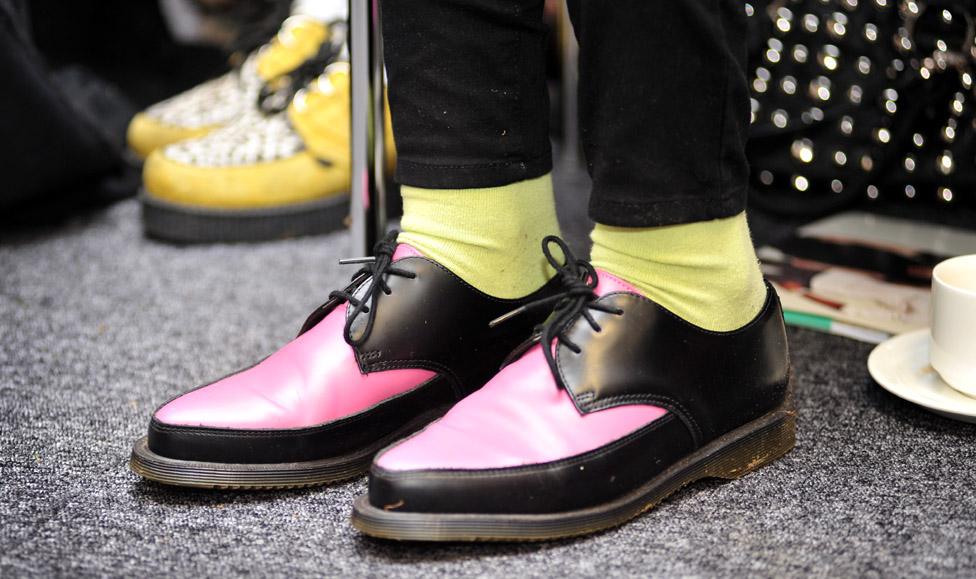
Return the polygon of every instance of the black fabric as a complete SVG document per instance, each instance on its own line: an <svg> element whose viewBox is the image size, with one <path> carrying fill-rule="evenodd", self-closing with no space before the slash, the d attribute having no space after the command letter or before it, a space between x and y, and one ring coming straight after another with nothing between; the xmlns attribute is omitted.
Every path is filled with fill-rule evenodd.
<svg viewBox="0 0 976 579"><path fill-rule="evenodd" d="M4 186L0 192L0 208L10 211L3 220L10 220L13 213L23 211L26 203L46 202L45 210L50 211L54 202L74 206L114 199L134 193L137 173L122 157L122 138L124 127L134 110L131 104L115 90L82 68L71 68L52 73L32 42L25 11L18 1L4 0L0 5L0 78L7 79L0 95L0 133L5 137L0 149L4 164ZM70 187L71 192L66 199L64 194Z"/></svg>
<svg viewBox="0 0 976 579"><path fill-rule="evenodd" d="M374 466L370 472L369 497L372 506L402 505L395 510L413 512L534 514L560 512L584 508L616 499L636 489L694 450L693 441L682 423L672 415L666 416L615 442L578 456L542 464L484 470L451 470L391 471Z"/></svg>
<svg viewBox="0 0 976 579"><path fill-rule="evenodd" d="M170 425L151 419L148 432L148 447L156 454L172 459L241 464L262 464L311 461L337 457L363 450L403 428L422 415L440 409L446 410L456 400L450 383L438 376L422 385L401 395L382 402L357 414L317 426L298 429L235 429Z"/></svg>
<svg viewBox="0 0 976 579"><path fill-rule="evenodd" d="M389 100L397 151L397 180L404 185L437 188L466 188L495 186L540 176L552 170L548 120L548 98L544 61L546 33L542 20L543 0L428 0L418 1L382 1L385 63L389 79Z"/></svg>
<svg viewBox="0 0 976 579"><path fill-rule="evenodd" d="M742 3L735 0L690 0L679 2L650 2L639 0L591 0L569 3L580 45L580 109L581 135L593 184L589 215L599 223L622 226L655 226L731 216L744 210L749 171L744 151L749 119L749 106L746 74L746 17ZM489 187L539 176L551 170L545 85L541 0L447 0L425 1L386 0L382 5L391 112L399 157L397 179L404 184L432 188Z"/></svg>

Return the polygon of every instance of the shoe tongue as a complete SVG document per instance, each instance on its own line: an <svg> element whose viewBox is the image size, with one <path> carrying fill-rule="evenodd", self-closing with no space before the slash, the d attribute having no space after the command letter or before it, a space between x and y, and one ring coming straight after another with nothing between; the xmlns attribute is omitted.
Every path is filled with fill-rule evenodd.
<svg viewBox="0 0 976 579"><path fill-rule="evenodd" d="M394 262L408 257L424 257L421 252L412 246L401 242L397 247L392 259Z"/></svg>
<svg viewBox="0 0 976 579"><path fill-rule="evenodd" d="M636 287L620 278L602 269L596 269L600 281L594 291L600 297L607 294L617 292L627 292L644 296Z"/></svg>
<svg viewBox="0 0 976 579"><path fill-rule="evenodd" d="M285 20L276 36L260 51L257 61L257 71L262 80L269 82L285 74L291 73L318 52L322 44L328 40L329 30L326 24L314 18L302 15L294 15Z"/></svg>

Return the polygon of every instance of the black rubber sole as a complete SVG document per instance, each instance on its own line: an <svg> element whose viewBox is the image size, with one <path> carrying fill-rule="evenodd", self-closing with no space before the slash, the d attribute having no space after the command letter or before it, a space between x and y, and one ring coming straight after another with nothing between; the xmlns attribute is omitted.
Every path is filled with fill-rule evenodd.
<svg viewBox="0 0 976 579"><path fill-rule="evenodd" d="M339 482L364 474L369 468L374 455L385 446L422 428L446 412L445 408L432 411L420 416L395 432L356 452L341 456L313 461L265 464L240 464L179 460L158 455L148 448L147 437L143 437L136 441L130 457L130 469L139 476L162 484L195 488L253 490L286 489L317 486Z"/></svg>
<svg viewBox="0 0 976 579"><path fill-rule="evenodd" d="M640 488L614 501L580 510L549 514L488 514L422 513L390 511L372 506L366 495L356 498L352 515L352 524L365 534L379 538L410 541L530 541L549 540L588 534L620 525L651 509L664 499L686 485L705 478L736 479L781 457L791 450L795 443L795 414L791 406L770 413L717 439L676 463Z"/></svg>
<svg viewBox="0 0 976 579"><path fill-rule="evenodd" d="M349 198L348 193L313 202L268 208L244 210L220 210L176 204L161 200L142 190L140 194L144 232L148 237L178 243L258 242L326 233L342 229L349 213Z"/></svg>

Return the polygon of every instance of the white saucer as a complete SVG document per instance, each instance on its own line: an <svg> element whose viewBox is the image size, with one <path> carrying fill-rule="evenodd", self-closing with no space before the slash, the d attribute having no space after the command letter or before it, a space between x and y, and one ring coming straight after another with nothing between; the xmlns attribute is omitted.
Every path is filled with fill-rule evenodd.
<svg viewBox="0 0 976 579"><path fill-rule="evenodd" d="M976 423L976 398L969 397L951 388L929 364L929 329L925 328L896 336L879 345L872 351L868 359L868 368L871 375L881 386L891 393L901 398L922 406L933 412L952 419Z"/></svg>

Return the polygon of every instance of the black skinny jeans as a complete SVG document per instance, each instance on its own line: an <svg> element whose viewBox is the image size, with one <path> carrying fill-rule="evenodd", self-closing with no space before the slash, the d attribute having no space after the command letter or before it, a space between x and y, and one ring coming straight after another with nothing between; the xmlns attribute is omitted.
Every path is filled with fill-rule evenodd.
<svg viewBox="0 0 976 579"><path fill-rule="evenodd" d="M580 44L580 128L582 143L593 185L589 213L595 221L609 225L642 227L684 223L731 216L744 210L748 179L745 145L749 123L749 99L746 74L746 17L741 0L569 0L570 12ZM540 176L551 170L548 99L544 68L545 31L542 0L382 0L384 49L389 81L389 98L398 153L397 180L408 185L430 188L475 188L497 186Z"/></svg>

